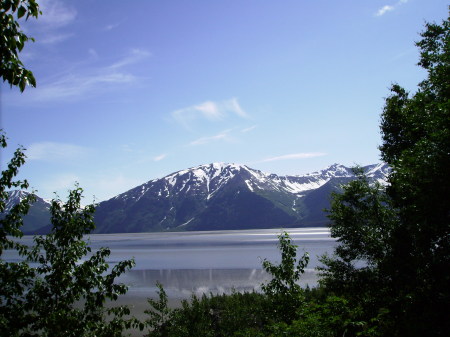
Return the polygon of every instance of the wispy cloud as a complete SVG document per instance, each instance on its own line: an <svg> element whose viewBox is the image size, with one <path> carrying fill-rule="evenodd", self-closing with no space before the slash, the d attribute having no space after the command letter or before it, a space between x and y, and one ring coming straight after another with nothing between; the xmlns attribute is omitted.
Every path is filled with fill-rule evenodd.
<svg viewBox="0 0 450 337"><path fill-rule="evenodd" d="M114 29L118 27L120 24L121 23L118 23L114 24L109 24L104 27L105 32L106 31L109 31Z"/></svg>
<svg viewBox="0 0 450 337"><path fill-rule="evenodd" d="M72 7L66 2L55 0L42 0L38 3L42 12L42 16L40 16L38 21L43 25L47 26L47 28L55 29L69 24L74 21L77 15L76 9Z"/></svg>
<svg viewBox="0 0 450 337"><path fill-rule="evenodd" d="M27 158L30 160L39 160L55 162L60 162L70 160L78 160L86 156L90 152L87 148L76 145L64 143L48 142L40 142L38 143L34 143L29 146L26 152Z"/></svg>
<svg viewBox="0 0 450 337"><path fill-rule="evenodd" d="M163 154L159 155L153 158L154 161L157 162L162 160L167 157L167 154Z"/></svg>
<svg viewBox="0 0 450 337"><path fill-rule="evenodd" d="M109 66L108 65L108 69L113 69L111 70L122 68L128 65L137 63L151 56L151 53L145 50L139 49L132 49L125 57Z"/></svg>
<svg viewBox="0 0 450 337"><path fill-rule="evenodd" d="M317 152L314 152L310 153L300 153L290 154L272 157L267 158L260 161L259 160L260 163L267 162L279 161L283 160L304 159L318 157L327 155L324 153Z"/></svg>
<svg viewBox="0 0 450 337"><path fill-rule="evenodd" d="M125 69L127 65L140 62L151 54L143 50L134 49L127 55L110 66L99 68L77 68L69 72L54 76L55 80L52 79L42 80L37 88L22 95L21 100L22 104L26 100L32 103L76 99L95 96L99 93L120 87L121 85L128 84L135 82L139 77ZM93 56L96 54L94 50L88 52ZM10 100L14 103L14 97Z"/></svg>
<svg viewBox="0 0 450 337"><path fill-rule="evenodd" d="M242 133L246 133L252 131L257 128L257 125L253 125L253 126L246 128L242 129L241 131Z"/></svg>
<svg viewBox="0 0 450 337"><path fill-rule="evenodd" d="M95 59L98 59L98 54L95 49L91 48L89 48L88 51L89 55Z"/></svg>
<svg viewBox="0 0 450 337"><path fill-rule="evenodd" d="M203 145L222 140L227 141L231 140L229 134L231 130L225 130L216 135L207 137L202 137L189 143L188 145L191 146Z"/></svg>
<svg viewBox="0 0 450 337"><path fill-rule="evenodd" d="M399 6L408 2L408 0L401 0L399 1L393 5L386 5L380 8L375 14L375 16L382 16L387 13L394 10Z"/></svg>
<svg viewBox="0 0 450 337"><path fill-rule="evenodd" d="M67 75L54 82L46 84L42 84L29 95L32 101L54 101L72 98L76 98L85 95L92 95L101 90L106 90L108 85L129 83L135 81L136 77L132 74L119 72L113 72L100 74L100 72L94 74L90 73L86 74L73 74Z"/></svg>
<svg viewBox="0 0 450 337"><path fill-rule="evenodd" d="M230 115L235 115L241 118L248 118L248 115L240 105L236 97L228 100L216 102L212 101L207 101L191 106L173 111L171 114L175 121L187 128L189 128L191 121L202 118L212 121L219 121L224 119Z"/></svg>
<svg viewBox="0 0 450 337"><path fill-rule="evenodd" d="M41 0L39 3L42 14L36 22L35 25L40 33L37 37L38 43L49 44L55 44L67 40L76 34L73 33L62 32L63 27L67 26L74 22L77 16L77 13L76 9L66 2L55 0Z"/></svg>
<svg viewBox="0 0 450 337"><path fill-rule="evenodd" d="M41 43L48 44L52 44L61 42L68 39L76 34L70 33L62 34L56 33L54 34L47 34L40 38L39 39L38 41Z"/></svg>
<svg viewBox="0 0 450 337"><path fill-rule="evenodd" d="M378 10L376 14L374 15L377 16L381 16L390 11L394 10L394 6L386 5L384 6Z"/></svg>

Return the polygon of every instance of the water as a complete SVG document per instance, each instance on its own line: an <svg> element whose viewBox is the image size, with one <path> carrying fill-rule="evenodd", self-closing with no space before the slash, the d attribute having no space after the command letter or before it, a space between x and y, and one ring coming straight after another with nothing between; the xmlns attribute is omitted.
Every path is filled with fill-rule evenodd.
<svg viewBox="0 0 450 337"><path fill-rule="evenodd" d="M157 281L162 283L170 298L187 298L193 293L199 295L205 293L229 293L234 289L238 291L258 291L262 282L267 281L270 277L261 269L261 261L265 258L275 263L280 261L280 254L277 248L279 229L265 229L261 230L166 233L102 234L89 235L90 245L93 250L108 246L112 251L108 261L111 265L134 256L136 263L135 267L119 280L130 286L128 296L139 298L154 297L156 289L155 285ZM317 284L317 272L313 269L320 264L317 257L326 252L331 253L336 243L330 236L329 228L296 228L288 230L294 244L299 245L297 256L301 256L306 251L310 256L310 262L301 280L300 284L313 286ZM19 259L15 251L5 251L3 258L10 261L15 261ZM32 236L26 236L20 241L32 244Z"/></svg>

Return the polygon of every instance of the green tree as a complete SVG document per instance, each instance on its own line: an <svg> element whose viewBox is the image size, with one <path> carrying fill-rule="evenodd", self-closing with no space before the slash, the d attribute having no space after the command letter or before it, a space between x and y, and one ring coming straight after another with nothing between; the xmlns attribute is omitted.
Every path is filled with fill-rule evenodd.
<svg viewBox="0 0 450 337"><path fill-rule="evenodd" d="M123 319L123 315L130 315L128 307L117 307L105 308L106 301L114 301L121 295L126 294L127 288L124 284L116 283L115 279L135 265L133 260L121 261L111 268L106 261L111 251L105 247L93 253L83 237L88 234L95 228L93 220L95 205L81 206L82 188L76 187L70 193L66 204L58 199L52 200L51 211L51 220L53 227L50 233L45 236L38 236L34 238L35 245L29 255L29 259L38 263L36 271L40 277L35 279L26 296L27 304L26 308L33 314L33 321L29 330L37 332L42 336L121 336L123 330L137 324L134 319Z"/></svg>
<svg viewBox="0 0 450 337"><path fill-rule="evenodd" d="M123 318L130 312L127 307L105 307L106 301L113 301L127 290L124 285L115 283L116 278L134 265L134 260L121 261L112 268L105 262L110 253L109 249L103 248L93 253L83 237L94 229L93 217L94 205L81 208L82 189L77 186L69 195L68 201L64 204L60 199L53 200L51 207L51 219L53 226L51 234L34 238L35 247L27 247L17 241L22 235L23 218L27 213L35 197L32 193L10 209L7 190L12 188L26 189L30 186L26 180L14 180L20 168L25 162L24 148L20 147L15 152L6 169L1 172L0 185L0 213L4 213L0 221L0 336L121 336L124 329L132 326L144 328L135 318ZM0 4L0 75L3 80L23 91L27 85L35 86L36 82L31 71L25 69L18 56L27 41L32 40L20 30L19 20L24 17L27 19L31 16L37 18L40 13L37 2L33 0L3 0ZM24 260L20 262L6 262L1 258L5 249L15 249ZM7 147L6 135L1 131L0 136L0 145L2 149ZM38 265L33 268L30 263Z"/></svg>
<svg viewBox="0 0 450 337"><path fill-rule="evenodd" d="M447 18L441 25L427 24L421 40L417 44L421 55L419 65L427 71L428 77L419 84L418 92L411 95L398 85L393 85L382 115L381 128L383 139L381 148L382 157L392 168L387 193L391 197L393 206L398 212L399 222L392 236L392 253L388 261L389 273L393 282L393 291L405 299L397 304L396 311L403 328L415 333L440 334L450 331L450 292L448 288L450 281L450 274L442 271L450 269L450 83L450 23Z"/></svg>
<svg viewBox="0 0 450 337"><path fill-rule="evenodd" d="M131 327L142 327L135 318L123 318L130 313L127 307L105 307L106 301L114 301L128 289L124 285L116 283L116 278L134 265L134 260L121 261L112 268L105 262L111 252L105 247L93 253L83 237L94 229L93 214L95 205L81 206L82 189L78 187L69 193L68 201L64 204L59 198L52 201L51 210L52 232L46 236L35 237L33 247L26 247L16 240L22 236L20 229L23 217L27 212L33 199L32 194L13 207L0 221L0 332L2 336L121 336L124 329ZM8 200L7 188L28 188L28 181L14 181L20 167L26 161L23 149L19 148L2 174L0 181L0 211L5 211ZM25 261L19 262L6 262L1 257L4 249L16 249ZM0 140L2 147L6 148L6 137L2 133ZM30 263L37 264L31 268Z"/></svg>
<svg viewBox="0 0 450 337"><path fill-rule="evenodd" d="M2 0L0 4L0 78L7 82L12 86L18 86L22 93L27 85L36 86L36 81L31 71L25 68L22 62L19 58L19 53L24 48L26 41L34 41L34 39L28 36L20 29L19 20L25 18L26 21L30 17L38 18L41 13L38 5L35 0Z"/></svg>
<svg viewBox="0 0 450 337"><path fill-rule="evenodd" d="M26 261L18 262L6 262L1 258L5 249L16 249L21 256L26 256L28 252L27 247L17 242L14 238L20 238L22 235L20 228L23 224L22 216L27 213L34 196L31 194L19 203L12 207L6 215L0 219L0 331L8 336L15 336L31 322L32 318L24 309L27 302L25 296L29 288L33 283L36 277L36 272ZM1 172L0 183L0 213L5 212L8 201L8 195L7 190L13 188L27 189L29 185L26 180L14 180L20 168L25 162L25 156L22 148L18 148L15 152L12 159L7 165L6 169ZM2 149L7 148L7 140L5 135L2 131L0 134L0 145Z"/></svg>
<svg viewBox="0 0 450 337"><path fill-rule="evenodd" d="M320 260L326 267L318 268L321 273L320 284L330 291L336 292L349 298L354 298L364 302L366 309L370 308L377 311L377 304L373 303L374 299L379 295L385 281L380 269L383 262L391 253L390 242L393 228L395 228L397 217L383 186L377 182L371 184L361 168L354 168L357 179L344 186L341 193L333 192L329 217L333 224L331 228L331 236L337 238L338 245L335 249L335 256L323 255Z"/></svg>
<svg viewBox="0 0 450 337"><path fill-rule="evenodd" d="M387 187L372 185L361 174L358 180L345 187L342 195L334 194L331 209L332 235L340 238L335 257L323 259L325 276L322 282L332 290L344 295L359 303L364 308L366 316L379 324L376 318L382 315L384 323L380 331L386 335L431 336L445 336L450 330L450 292L448 286L450 282L450 183L450 82L450 24L447 18L442 24L426 24L421 40L416 43L420 51L419 65L427 71L427 78L419 84L417 92L411 95L397 83L391 86L391 95L387 98L381 118L381 131L383 142L380 147L382 159L391 166Z"/></svg>
<svg viewBox="0 0 450 337"><path fill-rule="evenodd" d="M289 322L294 318L297 310L303 301L302 290L298 282L306 267L309 261L309 256L306 252L297 262L297 246L293 244L288 232L283 232L278 236L279 240L279 247L281 254L281 261L279 265L274 264L266 259L263 259L262 266L265 271L272 275L272 279L267 283L262 285L263 292L268 296L272 303L274 317Z"/></svg>

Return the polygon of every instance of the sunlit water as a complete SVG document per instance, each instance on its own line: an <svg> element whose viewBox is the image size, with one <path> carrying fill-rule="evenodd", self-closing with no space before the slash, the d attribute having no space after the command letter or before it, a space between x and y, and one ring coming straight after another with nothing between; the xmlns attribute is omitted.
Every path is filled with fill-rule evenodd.
<svg viewBox="0 0 450 337"><path fill-rule="evenodd" d="M162 284L172 299L187 298L193 293L199 295L205 293L228 293L234 290L241 291L259 290L262 283L268 280L269 276L262 270L261 263L265 258L273 262L280 262L280 254L277 248L279 229L265 229L261 230L166 233L102 234L89 235L90 245L94 250L103 247L110 247L111 253L108 262L112 265L120 261L134 257L137 265L119 280L130 286L128 296L139 298L154 297L156 289L155 285L158 280ZM317 273L314 268L321 264L317 257L327 252L331 254L336 243L331 237L328 228L292 228L287 230L293 241L298 247L298 257L308 251L310 258L310 262L300 282L303 286L307 284L313 286L317 284ZM5 251L3 258L10 261L17 261L19 257L15 251ZM20 241L32 244L32 236L26 236Z"/></svg>

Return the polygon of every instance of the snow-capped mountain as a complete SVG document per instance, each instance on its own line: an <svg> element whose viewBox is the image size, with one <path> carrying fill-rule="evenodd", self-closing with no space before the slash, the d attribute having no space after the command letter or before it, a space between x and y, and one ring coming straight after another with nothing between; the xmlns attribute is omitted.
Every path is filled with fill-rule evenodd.
<svg viewBox="0 0 450 337"><path fill-rule="evenodd" d="M300 176L280 176L273 174L267 174L244 165L215 163L207 165L202 165L173 173L161 179L155 179L99 204L95 216L97 232L130 232L180 230L210 230L324 225L328 222L322 209L329 207L329 193L354 178L353 170L342 165L335 164L323 170ZM364 167L365 172L374 181L384 182L388 171L387 164L378 164Z"/></svg>
<svg viewBox="0 0 450 337"><path fill-rule="evenodd" d="M338 164L334 164L320 171L298 176L285 176L264 173L244 165L213 163L179 171L162 178L149 181L98 205L95 213L96 233L113 233L128 232L206 230L288 227L297 226L322 226L328 224L324 209L329 208L330 193L339 189L341 185L355 178L353 171L349 168ZM36 201L31 207L28 215L24 217L23 232L27 234L46 234L50 229L50 202L36 196ZM364 167L366 174L371 180L385 183L389 169L386 164L377 164ZM6 214L30 192L22 191L9 191L5 207Z"/></svg>
<svg viewBox="0 0 450 337"><path fill-rule="evenodd" d="M43 199L35 195L35 202L31 206L28 213L23 220L24 223L21 229L25 234L32 233L32 234L39 233L46 233L50 228L50 201ZM8 197L6 201L4 212L0 214L0 219L5 213L9 213L14 206L18 204L30 194L30 192L19 190L7 191Z"/></svg>

